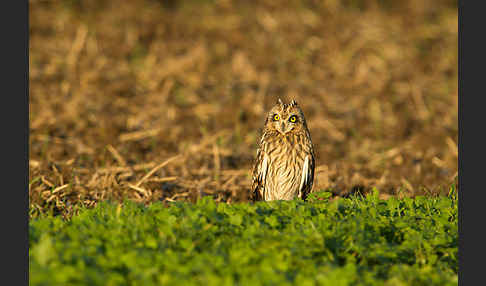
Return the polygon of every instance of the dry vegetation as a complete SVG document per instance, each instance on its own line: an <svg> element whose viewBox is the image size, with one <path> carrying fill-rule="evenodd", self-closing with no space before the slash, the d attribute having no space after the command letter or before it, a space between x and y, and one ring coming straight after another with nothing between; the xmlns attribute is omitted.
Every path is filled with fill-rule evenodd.
<svg viewBox="0 0 486 286"><path fill-rule="evenodd" d="M280 97L286 100L296 99L305 111L316 152L317 168L314 190L330 189L338 196L358 190L365 192L374 186L387 195L442 194L457 180L458 93L457 42L457 2L433 0L387 1L372 0L282 1L271 0L261 1L157 1L153 0L109 1L38 1L30 0L30 82L29 192L31 217L46 210L68 214L79 205L91 206L102 200L120 200L124 198L146 203L157 201L193 200L211 194L217 201L234 202L247 200L250 181L250 171L265 112Z"/></svg>

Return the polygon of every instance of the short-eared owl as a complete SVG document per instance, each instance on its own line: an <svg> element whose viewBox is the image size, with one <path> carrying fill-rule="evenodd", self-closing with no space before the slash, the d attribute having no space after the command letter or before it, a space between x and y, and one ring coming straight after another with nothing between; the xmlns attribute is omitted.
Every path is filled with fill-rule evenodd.
<svg viewBox="0 0 486 286"><path fill-rule="evenodd" d="M304 200L311 191L313 185L315 161L313 147L310 136L302 110L294 100L289 104L285 104L279 99L276 105L271 109L266 118L262 136L260 140L255 163L253 170L253 182L250 196L253 201L287 200L291 200L298 197Z"/></svg>

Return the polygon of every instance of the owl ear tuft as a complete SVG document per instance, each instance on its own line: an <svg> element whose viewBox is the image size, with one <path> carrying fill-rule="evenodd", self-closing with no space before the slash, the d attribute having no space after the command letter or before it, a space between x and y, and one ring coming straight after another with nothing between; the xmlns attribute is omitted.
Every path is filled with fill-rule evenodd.
<svg viewBox="0 0 486 286"><path fill-rule="evenodd" d="M278 97L277 104L279 104L283 106L284 105L280 97L279 99Z"/></svg>

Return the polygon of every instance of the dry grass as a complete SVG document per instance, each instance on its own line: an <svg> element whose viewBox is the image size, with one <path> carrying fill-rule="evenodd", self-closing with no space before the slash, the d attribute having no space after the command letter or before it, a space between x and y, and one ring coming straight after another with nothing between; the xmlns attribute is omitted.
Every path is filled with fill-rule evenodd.
<svg viewBox="0 0 486 286"><path fill-rule="evenodd" d="M101 200L126 198L145 203L157 201L195 200L205 194L228 203L247 200L250 181L250 171L265 112L279 97L298 100L306 115L316 151L318 169L314 190L330 189L340 196L359 189L365 192L374 186L389 195L438 194L444 192L457 178L458 95L457 40L457 2L436 0L382 1L375 0L329 1L159 1L151 0L113 1L36 1L30 0L30 149L29 192L31 216L46 210L67 214L78 205L92 206Z"/></svg>

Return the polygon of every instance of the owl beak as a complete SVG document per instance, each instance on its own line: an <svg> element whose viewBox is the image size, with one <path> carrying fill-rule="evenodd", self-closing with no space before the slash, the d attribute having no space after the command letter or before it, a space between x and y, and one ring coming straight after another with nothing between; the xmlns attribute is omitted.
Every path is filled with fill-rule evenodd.
<svg viewBox="0 0 486 286"><path fill-rule="evenodd" d="M286 126L284 122L281 122L280 127L280 132L281 134L285 134L287 130L286 131Z"/></svg>

